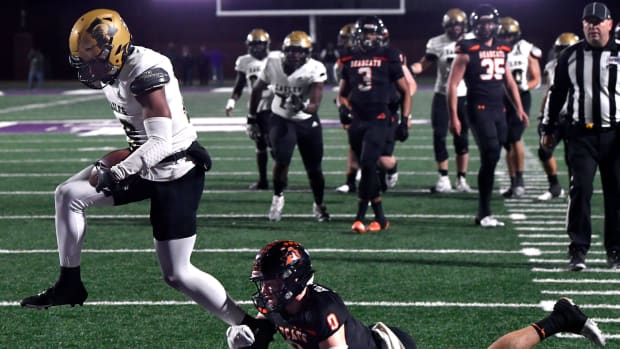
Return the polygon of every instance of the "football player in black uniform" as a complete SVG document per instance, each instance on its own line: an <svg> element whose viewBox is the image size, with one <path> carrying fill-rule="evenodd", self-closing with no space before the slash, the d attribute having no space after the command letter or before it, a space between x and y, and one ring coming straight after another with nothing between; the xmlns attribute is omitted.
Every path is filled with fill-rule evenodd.
<svg viewBox="0 0 620 349"><path fill-rule="evenodd" d="M264 317L273 323L274 327L292 347L302 349L334 348L365 349L394 348L415 349L416 345L414 339L401 329L378 322L370 327L363 324L352 316L340 296L329 288L314 283L314 272L309 254L301 244L295 241L282 241L278 240L268 244L261 249L256 256L251 275L251 279L257 287L257 291L252 298L260 317ZM265 342L264 334L258 337L245 325L228 327L227 334L229 348L253 348L262 349L268 346L257 345L257 340Z"/></svg>
<svg viewBox="0 0 620 349"><path fill-rule="evenodd" d="M507 56L511 49L509 45L495 38L500 15L497 9L489 5L482 5L469 16L475 38L460 40L456 46L456 57L452 65L448 81L447 97L450 114L450 131L454 134L461 134L461 125L457 113L457 85L464 77L467 87L467 100L468 116L471 128L480 152L481 164L478 175L479 201L476 223L484 227L495 227L505 225L491 215L491 198L494 180L494 172L507 136L507 126L503 103L504 90L505 86L516 107L518 118L527 124L528 117L523 108L517 86L506 62Z"/></svg>
<svg viewBox="0 0 620 349"><path fill-rule="evenodd" d="M299 242L278 240L264 246L255 257L250 279L256 284L257 291L252 298L259 313L257 321L269 321L271 328L263 322L259 331L254 332L246 325L232 325L226 331L228 347L232 349L250 348L255 349L266 349L273 339L273 335L277 330L292 347L300 349L317 349L321 348L340 349L377 349L381 348L398 349L409 349L416 348L416 343L412 337L401 329L379 322L371 326L366 326L352 316L340 296L327 287L314 283L314 273L309 253ZM601 347L605 345L605 339L595 321L587 317L570 299L562 298L555 303L553 311L545 318L528 326L508 333L494 342L488 349L530 349L545 339L559 332L569 332L582 335Z"/></svg>
<svg viewBox="0 0 620 349"><path fill-rule="evenodd" d="M343 57L342 61L343 65L339 89L339 98L341 107L351 112L352 121L348 129L349 143L360 164L362 174L358 194L359 199L357 213L352 228L352 232L363 233L370 231L375 232L388 228L389 224L384 214L381 201L380 186L377 174L377 163L384 150L391 132L390 124L391 120L389 106L392 85L396 83L403 96L410 96L409 87L403 73L402 64L397 51L389 47L382 47L381 40L384 30L383 21L375 16L365 16L357 20L355 27L355 40L357 48L351 56ZM410 125L411 98L402 98L401 111L409 128ZM363 222L369 201L375 214L374 220L366 227Z"/></svg>

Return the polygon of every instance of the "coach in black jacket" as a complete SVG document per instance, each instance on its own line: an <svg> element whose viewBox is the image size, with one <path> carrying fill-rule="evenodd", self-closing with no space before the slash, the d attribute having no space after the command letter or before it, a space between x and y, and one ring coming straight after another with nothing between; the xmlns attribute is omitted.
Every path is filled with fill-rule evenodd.
<svg viewBox="0 0 620 349"><path fill-rule="evenodd" d="M582 24L585 41L581 41L563 51L559 58L554 80L544 113L542 145L550 148L555 142L552 135L565 100L568 99L568 112L571 124L568 134L566 149L571 173L567 231L571 241L569 248L569 269L575 271L586 269L585 256L591 245L591 199L593 191L593 181L598 165L603 188L605 220L604 225L604 242L609 267L620 270L620 138L618 124L620 117L617 112L617 107L620 102L620 80L618 76L619 54L620 42L615 41L612 32L613 23L609 9L601 2L594 2L585 6L582 18Z"/></svg>

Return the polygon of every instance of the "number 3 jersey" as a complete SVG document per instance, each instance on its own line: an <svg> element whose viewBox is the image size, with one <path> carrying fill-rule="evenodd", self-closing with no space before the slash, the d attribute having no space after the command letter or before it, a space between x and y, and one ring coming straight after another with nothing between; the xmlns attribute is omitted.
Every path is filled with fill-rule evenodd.
<svg viewBox="0 0 620 349"><path fill-rule="evenodd" d="M197 139L197 134L190 122L185 110L177 79L175 78L171 62L166 56L150 49L134 45L133 52L128 56L116 80L102 89L116 117L121 123L125 131L130 148L135 149L147 141L147 136L144 124L143 108L132 92L132 85L143 73L156 72L162 78L141 89L147 91L161 87L165 90L166 100L170 110L172 122L172 154L187 149L193 141ZM151 168L143 168L140 172L140 176L146 179L156 181L170 181L181 177L195 166L193 162L182 159L175 162L160 163Z"/></svg>
<svg viewBox="0 0 620 349"><path fill-rule="evenodd" d="M326 81L326 67L320 62L310 58L290 75L286 75L283 68L284 55L268 57L265 68L259 75L259 79L273 86L275 94L271 106L272 113L276 114L283 118L293 120L304 120L313 116L302 111L297 111L289 110L286 106L287 99L292 95L296 95L305 104L309 102L309 98L310 86L314 83L322 83Z"/></svg>
<svg viewBox="0 0 620 349"><path fill-rule="evenodd" d="M398 80L404 76L399 50L389 47L380 47L367 51L357 50L350 56L343 57L341 61L343 65L341 73L341 78L346 81L350 89L350 95L348 99L355 110L364 110L369 105L388 104L393 91L393 84Z"/></svg>
<svg viewBox="0 0 620 349"><path fill-rule="evenodd" d="M503 105L504 87L504 75L506 71L506 63L508 54L511 50L510 46L505 42L495 39L492 40L491 46L488 46L476 39L466 39L457 42L455 50L456 54L467 54L469 59L464 77L467 88L467 101L472 105L492 105L499 106Z"/></svg>
<svg viewBox="0 0 620 349"><path fill-rule="evenodd" d="M349 349L373 349L377 348L371 329L357 320L350 314L341 298L333 291L325 287L316 284L308 285L307 293L304 297L301 310L293 315L282 314L281 318L277 319L271 316L269 317L282 337L295 348L304 349L319 349L319 343L327 339L344 326L346 339Z"/></svg>

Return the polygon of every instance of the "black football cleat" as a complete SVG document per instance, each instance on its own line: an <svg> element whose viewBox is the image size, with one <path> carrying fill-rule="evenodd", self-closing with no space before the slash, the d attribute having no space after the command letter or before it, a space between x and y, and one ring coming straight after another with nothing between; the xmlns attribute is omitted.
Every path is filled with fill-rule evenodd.
<svg viewBox="0 0 620 349"><path fill-rule="evenodd" d="M76 304L82 306L88 295L87 291L81 282L71 287L61 286L57 283L53 286L42 292L36 295L24 298L19 304L23 307L41 309L47 309L52 306L68 305L75 306Z"/></svg>

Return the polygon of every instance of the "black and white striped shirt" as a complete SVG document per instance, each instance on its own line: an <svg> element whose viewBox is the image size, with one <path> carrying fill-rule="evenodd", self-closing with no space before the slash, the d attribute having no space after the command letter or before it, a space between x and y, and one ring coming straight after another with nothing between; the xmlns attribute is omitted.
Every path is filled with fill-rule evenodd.
<svg viewBox="0 0 620 349"><path fill-rule="evenodd" d="M620 104L620 81L618 67L620 63L619 51L620 47L620 41L614 41L612 37L604 48L593 48L583 40L563 51L558 60L552 87L544 109L543 125L555 125L565 101L567 102L567 114L573 124L596 129L614 127L620 122L620 116L617 112L617 108Z"/></svg>

